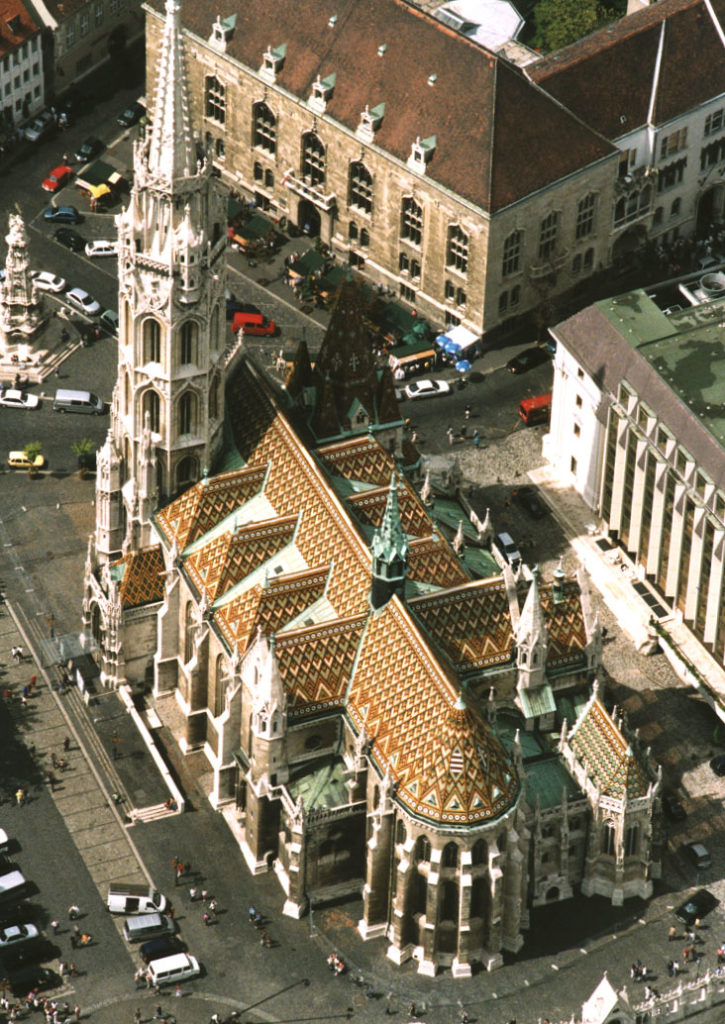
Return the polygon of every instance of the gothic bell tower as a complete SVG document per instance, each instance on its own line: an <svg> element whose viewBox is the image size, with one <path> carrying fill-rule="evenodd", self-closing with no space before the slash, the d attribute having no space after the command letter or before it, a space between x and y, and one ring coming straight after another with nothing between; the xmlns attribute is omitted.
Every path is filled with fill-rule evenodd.
<svg viewBox="0 0 725 1024"><path fill-rule="evenodd" d="M96 545L99 562L148 544L152 540L151 515L160 504L200 479L204 470L212 468L222 442L224 406L225 264L226 232L225 203L212 172L212 164L192 137L179 0L168 0L149 126L144 137L134 143L134 182L128 207L116 218L119 246L119 363L107 440L98 455Z"/></svg>

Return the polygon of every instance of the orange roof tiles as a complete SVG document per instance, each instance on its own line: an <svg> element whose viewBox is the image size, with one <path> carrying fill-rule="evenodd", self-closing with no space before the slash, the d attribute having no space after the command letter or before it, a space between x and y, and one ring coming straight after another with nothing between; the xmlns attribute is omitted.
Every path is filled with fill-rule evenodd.
<svg viewBox="0 0 725 1024"><path fill-rule="evenodd" d="M159 601L164 597L165 566L161 547L157 545L126 554L120 559L109 564L109 569L124 566L119 591L122 607L128 609Z"/></svg>
<svg viewBox="0 0 725 1024"><path fill-rule="evenodd" d="M157 522L163 533L171 541L175 539L181 551L211 529L260 490L263 484L266 470L264 466L254 466L217 475L211 479L201 481L187 490L183 494L157 513Z"/></svg>
<svg viewBox="0 0 725 1024"><path fill-rule="evenodd" d="M334 622L313 625L302 629L277 634L275 650L279 663L280 673L288 695L289 714L293 718L342 706L367 616L359 615L348 619L339 619Z"/></svg>
<svg viewBox="0 0 725 1024"><path fill-rule="evenodd" d="M409 603L411 611L427 634L446 656L455 668L462 671L509 662L514 638L505 584L499 576L491 580L478 581L455 589L411 599Z"/></svg>
<svg viewBox="0 0 725 1024"><path fill-rule="evenodd" d="M30 10L19 0L0 0L0 56L10 53L28 39L40 33L41 25L35 21Z"/></svg>

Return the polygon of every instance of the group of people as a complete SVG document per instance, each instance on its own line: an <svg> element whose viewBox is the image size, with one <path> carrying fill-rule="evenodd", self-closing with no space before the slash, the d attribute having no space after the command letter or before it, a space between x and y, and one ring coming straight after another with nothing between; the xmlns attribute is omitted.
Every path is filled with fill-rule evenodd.
<svg viewBox="0 0 725 1024"><path fill-rule="evenodd" d="M60 1003L56 1000L41 995L37 988L28 992L23 1001L28 1011L42 1011L45 1018L46 1024L60 1024L71 1021L76 1022L80 1020L81 1012L80 1005L75 1005L72 1009L68 1001ZM18 1016L18 1007L11 1004L4 992L0 999L0 1010L6 1014L8 1020L15 1020Z"/></svg>
<svg viewBox="0 0 725 1024"><path fill-rule="evenodd" d="M334 951L327 957L327 963L329 969L336 977L346 972L346 965L343 959Z"/></svg>

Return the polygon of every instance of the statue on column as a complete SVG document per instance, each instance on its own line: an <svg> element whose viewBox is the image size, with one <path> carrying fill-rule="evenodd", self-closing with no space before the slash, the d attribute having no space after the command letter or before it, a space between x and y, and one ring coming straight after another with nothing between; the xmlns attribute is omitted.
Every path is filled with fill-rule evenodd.
<svg viewBox="0 0 725 1024"><path fill-rule="evenodd" d="M41 326L46 317L43 305L30 272L28 257L28 236L22 216L18 212L9 215L9 230L6 236L7 250L4 281L0 282L0 361L22 362L31 359L31 348L27 338Z"/></svg>

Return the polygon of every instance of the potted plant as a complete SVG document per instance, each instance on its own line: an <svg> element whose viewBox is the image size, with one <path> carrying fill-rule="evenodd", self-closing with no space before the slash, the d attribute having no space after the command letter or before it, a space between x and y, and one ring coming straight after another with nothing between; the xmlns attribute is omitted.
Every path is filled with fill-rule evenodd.
<svg viewBox="0 0 725 1024"><path fill-rule="evenodd" d="M72 443L71 448L77 458L80 478L85 479L90 471L95 470L96 458L95 450L96 443L92 439L85 437Z"/></svg>
<svg viewBox="0 0 725 1024"><path fill-rule="evenodd" d="M33 478L37 477L39 466L43 463L40 458L42 450L42 443L39 441L33 441L26 444L23 450L25 456L28 460L29 464L28 473L29 477Z"/></svg>

